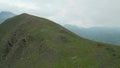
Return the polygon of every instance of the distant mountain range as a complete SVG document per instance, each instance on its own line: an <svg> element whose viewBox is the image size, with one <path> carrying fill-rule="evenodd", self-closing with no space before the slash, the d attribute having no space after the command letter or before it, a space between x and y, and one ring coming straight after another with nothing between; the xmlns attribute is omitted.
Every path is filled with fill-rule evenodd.
<svg viewBox="0 0 120 68"><path fill-rule="evenodd" d="M13 13L8 11L4 11L0 12L0 23L4 22L6 19L10 18L15 16L16 14Z"/></svg>
<svg viewBox="0 0 120 68"><path fill-rule="evenodd" d="M78 35L85 38L100 42L109 43L109 44L120 45L120 27L100 27L86 28L81 28L77 26L71 25L65 25L65 27Z"/></svg>
<svg viewBox="0 0 120 68"><path fill-rule="evenodd" d="M25 14L18 15L9 19L8 19L1 24L0 25L0 68L120 68L120 47L112 45L100 43L86 39L83 38L66 29L58 24L54 23L54 22L44 18L38 17L24 13Z"/></svg>

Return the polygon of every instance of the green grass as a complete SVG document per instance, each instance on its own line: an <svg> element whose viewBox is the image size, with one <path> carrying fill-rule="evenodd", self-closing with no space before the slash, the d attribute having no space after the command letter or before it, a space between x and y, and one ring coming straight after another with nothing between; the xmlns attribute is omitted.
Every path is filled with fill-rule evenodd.
<svg viewBox="0 0 120 68"><path fill-rule="evenodd" d="M1 56L0 64L1 62L0 67L3 68L120 68L120 64L119 66L120 60L120 47L96 42L82 38L78 36L59 25L53 22L43 18L37 17L30 15L26 14L22 14L7 20L3 23L0 26L0 44L1 42L0 49L0 58ZM9 42L11 42L11 47L9 43Z"/></svg>

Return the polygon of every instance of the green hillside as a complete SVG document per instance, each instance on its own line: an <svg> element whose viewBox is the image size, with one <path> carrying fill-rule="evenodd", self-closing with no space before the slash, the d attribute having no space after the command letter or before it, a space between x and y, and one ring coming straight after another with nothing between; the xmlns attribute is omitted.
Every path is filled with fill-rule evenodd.
<svg viewBox="0 0 120 68"><path fill-rule="evenodd" d="M49 20L42 18L30 15L23 13L25 14L22 14L7 20L3 23L0 26L0 68L120 68L120 64L119 66L120 60L120 47L118 46L114 46L106 44L99 43L89 40L82 38L78 36L59 25Z"/></svg>

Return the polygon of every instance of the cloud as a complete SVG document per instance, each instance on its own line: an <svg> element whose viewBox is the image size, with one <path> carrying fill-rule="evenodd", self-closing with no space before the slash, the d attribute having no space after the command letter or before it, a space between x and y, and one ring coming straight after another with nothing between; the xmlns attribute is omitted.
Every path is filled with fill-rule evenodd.
<svg viewBox="0 0 120 68"><path fill-rule="evenodd" d="M120 9L119 5L120 1L118 0L58 0L60 1L56 0L25 0L2 0L0 1L1 7L0 5L0 10L5 10L10 11L16 13L24 13L24 12L39 16L51 19L52 20L61 24L70 24L77 25L82 27L86 27L101 26L116 26L120 25Z"/></svg>
<svg viewBox="0 0 120 68"><path fill-rule="evenodd" d="M35 10L39 9L38 6L32 3L28 3L20 2L19 3L15 3L14 6L20 9L31 10Z"/></svg>

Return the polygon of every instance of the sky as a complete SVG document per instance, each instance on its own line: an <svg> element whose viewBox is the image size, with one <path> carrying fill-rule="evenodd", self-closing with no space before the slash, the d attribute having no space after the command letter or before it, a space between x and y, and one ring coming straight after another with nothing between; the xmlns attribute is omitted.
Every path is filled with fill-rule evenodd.
<svg viewBox="0 0 120 68"><path fill-rule="evenodd" d="M62 25L67 24L75 25L77 26L89 28L90 27L97 27L101 26L108 27L114 26L115 27L120 25L120 0L0 0L0 11L9 11L18 14L24 13L28 13L34 15L42 17L47 18L56 22Z"/></svg>

